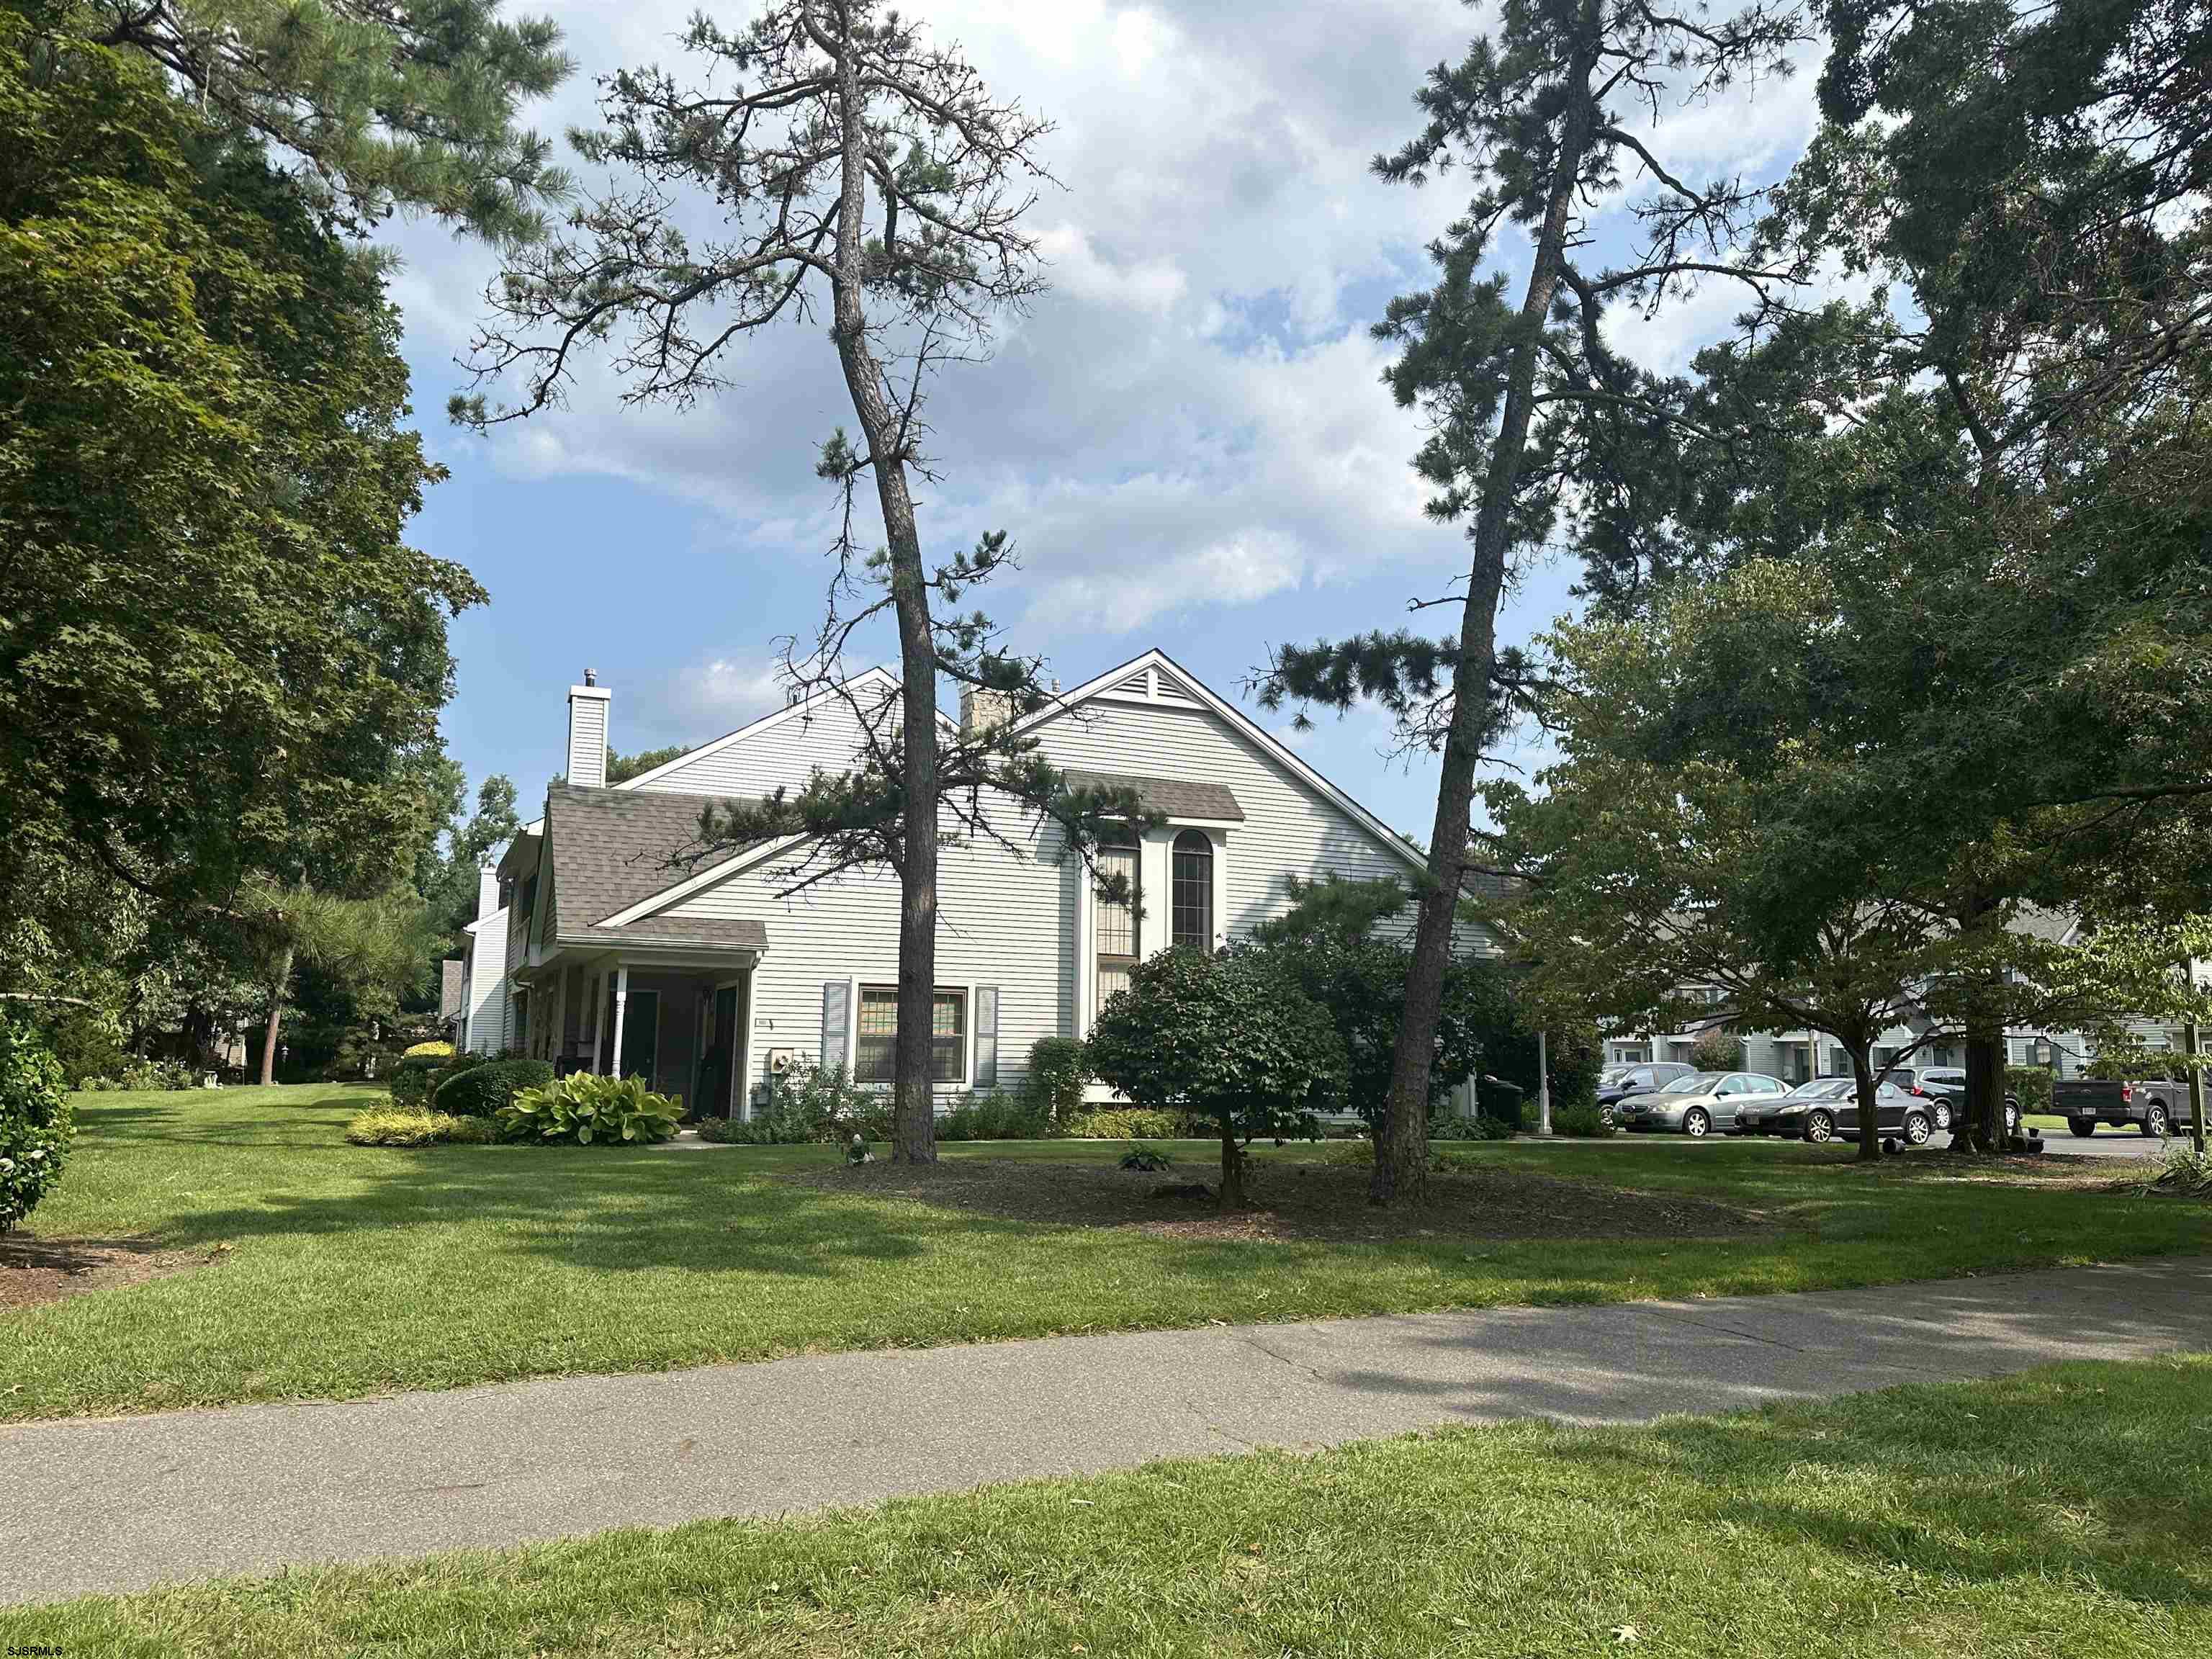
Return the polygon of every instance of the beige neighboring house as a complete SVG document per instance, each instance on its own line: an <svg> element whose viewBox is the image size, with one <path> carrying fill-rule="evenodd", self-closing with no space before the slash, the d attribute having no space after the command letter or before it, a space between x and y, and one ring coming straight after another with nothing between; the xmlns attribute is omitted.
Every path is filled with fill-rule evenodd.
<svg viewBox="0 0 2212 1659"><path fill-rule="evenodd" d="M465 1040L471 1049L515 1048L565 1068L641 1076L705 1111L748 1116L772 1078L802 1060L842 1064L864 1084L888 1084L895 1034L899 885L888 871L851 871L793 891L807 845L791 838L699 856L700 811L710 802L802 787L813 770L848 770L870 731L889 731L900 702L896 678L872 669L834 691L790 704L617 787L603 783L613 696L590 675L568 692L567 775L486 876L470 946ZM1144 957L1174 945L1218 946L1289 907L1287 877L1415 878L1422 856L1370 812L1184 667L1155 649L1079 685L1024 723L1048 759L1084 779L1132 786L1165 821L1101 855L1133 878L1134 905L1101 902L1078 859L1060 860L1061 832L1004 799L993 818L1013 848L975 840L941 855L933 1075L941 1096L1018 1084L1037 1038L1085 1036L1097 1008ZM989 701L969 698L961 720L990 720ZM1462 948L1486 951L1487 940L1469 933Z"/></svg>

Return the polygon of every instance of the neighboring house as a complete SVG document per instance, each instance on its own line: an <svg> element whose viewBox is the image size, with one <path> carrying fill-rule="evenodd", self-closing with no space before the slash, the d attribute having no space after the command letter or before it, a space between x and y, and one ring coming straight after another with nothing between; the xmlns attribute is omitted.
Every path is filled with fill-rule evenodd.
<svg viewBox="0 0 2212 1659"><path fill-rule="evenodd" d="M591 677L570 690L567 775L497 863L498 895L472 927L472 1048L514 1048L566 1068L641 1075L703 1110L747 1115L771 1076L803 1060L848 1066L858 1081L888 1084L895 1034L899 884L888 870L850 871L805 884L805 843L792 839L703 854L696 833L708 802L802 787L812 770L848 770L866 732L891 730L900 704L895 676L873 669L848 683L851 700L826 692L791 704L620 786L602 787L611 694ZM1102 902L1079 859L1060 859L1061 831L1003 799L992 819L1013 849L975 838L940 854L933 1078L942 1094L1018 1084L1038 1037L1085 1036L1098 1007L1143 957L1171 945L1218 946L1289 907L1287 877L1416 878L1421 854L1190 672L1155 650L1071 690L1024 723L1047 758L1080 778L1133 786L1166 822L1100 855L1133 878L1135 905ZM964 698L963 722L994 719L991 698ZM1462 948L1487 951L1487 940L1470 933Z"/></svg>
<svg viewBox="0 0 2212 1659"><path fill-rule="evenodd" d="M463 928L468 938L464 957L464 1005L455 1045L465 1051L494 1054L508 1047L508 1000L506 970L507 919L500 897L501 880L496 866L504 848L495 848L494 862L480 869L477 918Z"/></svg>
<svg viewBox="0 0 2212 1659"><path fill-rule="evenodd" d="M1819 1076L1847 1075L1851 1068L1848 1052L1831 1036L1806 1030L1739 1033L1743 1067L1800 1083ZM2014 1065L2053 1066L2061 1078L2076 1076L2094 1055L2094 1045L2082 1033L2009 1027L2006 1034L2007 1060ZM1873 1046L1871 1058L1877 1069L1895 1062L1913 1066L1957 1066L1964 1064L1964 1039L1948 1036L1915 1048L1930 1028L1931 1021L1896 1025L1883 1030ZM1705 1025L1668 1033L1608 1034L1604 1045L1607 1064L1686 1060ZM2011 924L2017 931L2058 945L2072 944L2079 929L2076 920L2054 912L2030 908ZM1693 990L1691 996L1721 1011L1722 1029L1735 1033L1733 1023L1725 1021L1726 993L1711 987Z"/></svg>

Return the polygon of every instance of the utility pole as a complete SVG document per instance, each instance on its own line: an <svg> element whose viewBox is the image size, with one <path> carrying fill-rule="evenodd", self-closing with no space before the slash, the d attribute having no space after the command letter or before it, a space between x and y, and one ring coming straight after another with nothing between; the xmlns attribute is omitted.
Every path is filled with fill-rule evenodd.
<svg viewBox="0 0 2212 1659"><path fill-rule="evenodd" d="M2202 1160L2207 1153L2207 1135L2204 1079L2199 1061L2201 1050L2198 1023L2192 1018L2185 1023L2184 1030L2185 1051L2190 1061L2188 1079L2192 1146L2196 1156Z"/></svg>

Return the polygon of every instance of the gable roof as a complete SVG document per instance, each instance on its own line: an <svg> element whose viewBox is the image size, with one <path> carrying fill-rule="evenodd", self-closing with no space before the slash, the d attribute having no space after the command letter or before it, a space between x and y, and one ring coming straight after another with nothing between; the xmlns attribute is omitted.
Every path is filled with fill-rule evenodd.
<svg viewBox="0 0 2212 1659"><path fill-rule="evenodd" d="M728 802L723 798L665 792L630 792L617 787L592 789L559 783L548 788L546 848L552 868L555 933L561 937L580 936L609 918L662 892L686 877L685 860L704 850L698 834L702 809Z"/></svg>
<svg viewBox="0 0 2212 1659"><path fill-rule="evenodd" d="M1194 674L1155 647L1074 688L1017 723L1017 731L1031 730L1097 696L1111 695L1129 699L1147 695L1134 689L1139 671L1158 670L1146 678L1152 694L1146 698L1166 706L1198 707L1209 710L1292 776L1346 814L1416 872L1425 873L1427 858L1346 793L1309 765L1278 738L1204 684Z"/></svg>
<svg viewBox="0 0 2212 1659"><path fill-rule="evenodd" d="M1242 822L1246 816L1232 792L1224 785L1174 779L1100 772L1070 768L1064 774L1071 784L1079 788L1133 788L1147 810L1156 811L1170 818L1198 819L1213 822Z"/></svg>

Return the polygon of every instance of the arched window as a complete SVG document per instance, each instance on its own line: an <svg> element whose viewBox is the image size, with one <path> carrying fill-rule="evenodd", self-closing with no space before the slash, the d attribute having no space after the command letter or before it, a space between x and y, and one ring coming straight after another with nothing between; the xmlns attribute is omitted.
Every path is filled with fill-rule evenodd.
<svg viewBox="0 0 2212 1659"><path fill-rule="evenodd" d="M1211 839L1203 830L1186 830L1173 841L1171 864L1171 945L1211 950L1214 940L1213 907L1214 853Z"/></svg>

